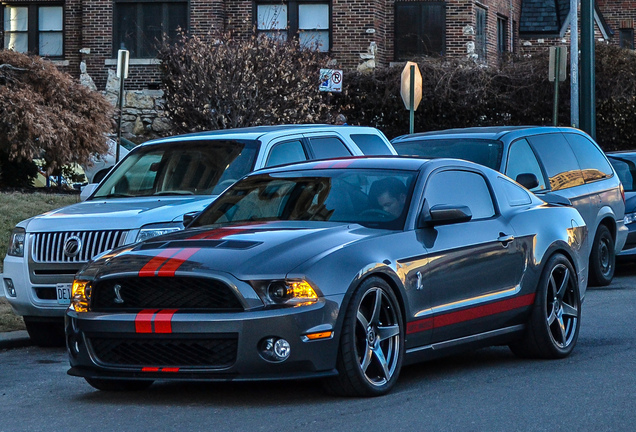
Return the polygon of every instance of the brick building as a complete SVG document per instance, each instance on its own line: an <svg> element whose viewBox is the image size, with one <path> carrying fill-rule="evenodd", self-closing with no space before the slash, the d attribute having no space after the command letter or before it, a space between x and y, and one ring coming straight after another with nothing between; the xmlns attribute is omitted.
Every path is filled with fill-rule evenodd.
<svg viewBox="0 0 636 432"><path fill-rule="evenodd" d="M117 51L122 45L132 52L127 89L156 88L159 82L155 45L165 35L174 36L179 26L194 34L205 34L218 30L231 31L239 38L254 31L278 38L285 38L298 35L303 44L328 52L340 68L349 69L383 66L421 56L467 57L495 66L503 53L520 50L530 52L568 37L569 0L265 0L1 0L0 38L4 47L45 56L72 75L80 76L80 62L84 62L88 73L101 90L106 84L109 69L115 69ZM598 0L597 19L599 37L627 47L633 47L633 22L636 10L631 1Z"/></svg>

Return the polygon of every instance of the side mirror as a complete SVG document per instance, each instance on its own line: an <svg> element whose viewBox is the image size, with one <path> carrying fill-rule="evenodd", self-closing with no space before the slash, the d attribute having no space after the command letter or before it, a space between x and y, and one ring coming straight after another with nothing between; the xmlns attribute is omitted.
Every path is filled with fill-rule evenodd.
<svg viewBox="0 0 636 432"><path fill-rule="evenodd" d="M189 213L184 214L183 219L183 224L186 229L190 224L201 212L191 212Z"/></svg>
<svg viewBox="0 0 636 432"><path fill-rule="evenodd" d="M530 190L538 186L539 184L538 180L535 174L531 173L523 173L518 175L517 175L516 179L515 179L517 183L521 184L521 185Z"/></svg>
<svg viewBox="0 0 636 432"><path fill-rule="evenodd" d="M426 211L422 212L421 220L418 227L430 226L445 225L470 221L472 217L472 214L470 210L467 206L459 205L440 205L442 204L433 206L427 213Z"/></svg>
<svg viewBox="0 0 636 432"><path fill-rule="evenodd" d="M92 183L83 187L80 194L80 199L81 201L85 201L94 191L97 188L98 184L96 183Z"/></svg>

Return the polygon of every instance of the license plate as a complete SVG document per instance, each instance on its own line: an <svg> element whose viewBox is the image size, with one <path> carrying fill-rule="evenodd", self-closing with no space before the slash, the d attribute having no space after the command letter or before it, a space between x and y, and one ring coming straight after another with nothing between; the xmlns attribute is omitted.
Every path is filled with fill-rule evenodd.
<svg viewBox="0 0 636 432"><path fill-rule="evenodd" d="M63 305L70 305L71 295L71 283L61 283L56 285L57 300L58 304Z"/></svg>

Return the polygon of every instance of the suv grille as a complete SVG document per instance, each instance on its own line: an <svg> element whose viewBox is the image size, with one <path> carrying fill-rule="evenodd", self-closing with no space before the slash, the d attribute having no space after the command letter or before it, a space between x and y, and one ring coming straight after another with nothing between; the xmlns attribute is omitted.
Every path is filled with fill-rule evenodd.
<svg viewBox="0 0 636 432"><path fill-rule="evenodd" d="M204 339L164 339L148 338L128 339L93 337L88 340L97 358L100 363L113 366L170 366L174 367L199 366L214 368L226 368L234 364L237 356L238 335Z"/></svg>
<svg viewBox="0 0 636 432"><path fill-rule="evenodd" d="M31 249L32 260L37 263L74 263L87 262L98 254L122 245L125 241L128 231L122 230L113 230L109 231L84 231L36 233L31 236ZM65 244L70 239L74 239L73 245L67 245L67 249L65 252Z"/></svg>
<svg viewBox="0 0 636 432"><path fill-rule="evenodd" d="M92 287L91 310L99 312L112 311L135 311L143 309L163 309L167 308L208 311L212 310L235 311L241 311L243 308L239 299L232 289L224 283L215 279L184 277L137 277L133 278L110 279L98 282ZM116 294L116 290L119 294L119 299Z"/></svg>

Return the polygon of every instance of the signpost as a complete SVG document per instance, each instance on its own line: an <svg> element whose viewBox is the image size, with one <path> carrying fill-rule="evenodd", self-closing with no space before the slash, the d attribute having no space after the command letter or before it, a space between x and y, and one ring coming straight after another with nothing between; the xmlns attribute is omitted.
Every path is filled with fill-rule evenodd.
<svg viewBox="0 0 636 432"><path fill-rule="evenodd" d="M422 99L422 76L416 63L408 61L404 68L401 75L401 89L400 93L406 108L410 111L410 134L414 133L414 113Z"/></svg>
<svg viewBox="0 0 636 432"><path fill-rule="evenodd" d="M124 91L124 80L128 77L129 55L129 51L121 48L118 52L117 70L116 74L120 81L119 98L119 109L120 111L118 129L118 135L116 151L116 163L119 162L120 155L121 137L121 129L123 113Z"/></svg>
<svg viewBox="0 0 636 432"><path fill-rule="evenodd" d="M320 69L320 84L319 91L338 92L342 92L342 88L343 74L342 70L328 69Z"/></svg>
<svg viewBox="0 0 636 432"><path fill-rule="evenodd" d="M567 47L563 46L555 46L550 47L549 64L549 73L548 77L550 82L554 82L554 97L553 120L553 125L557 127L558 121L558 106L559 86L559 82L565 81L567 74Z"/></svg>

